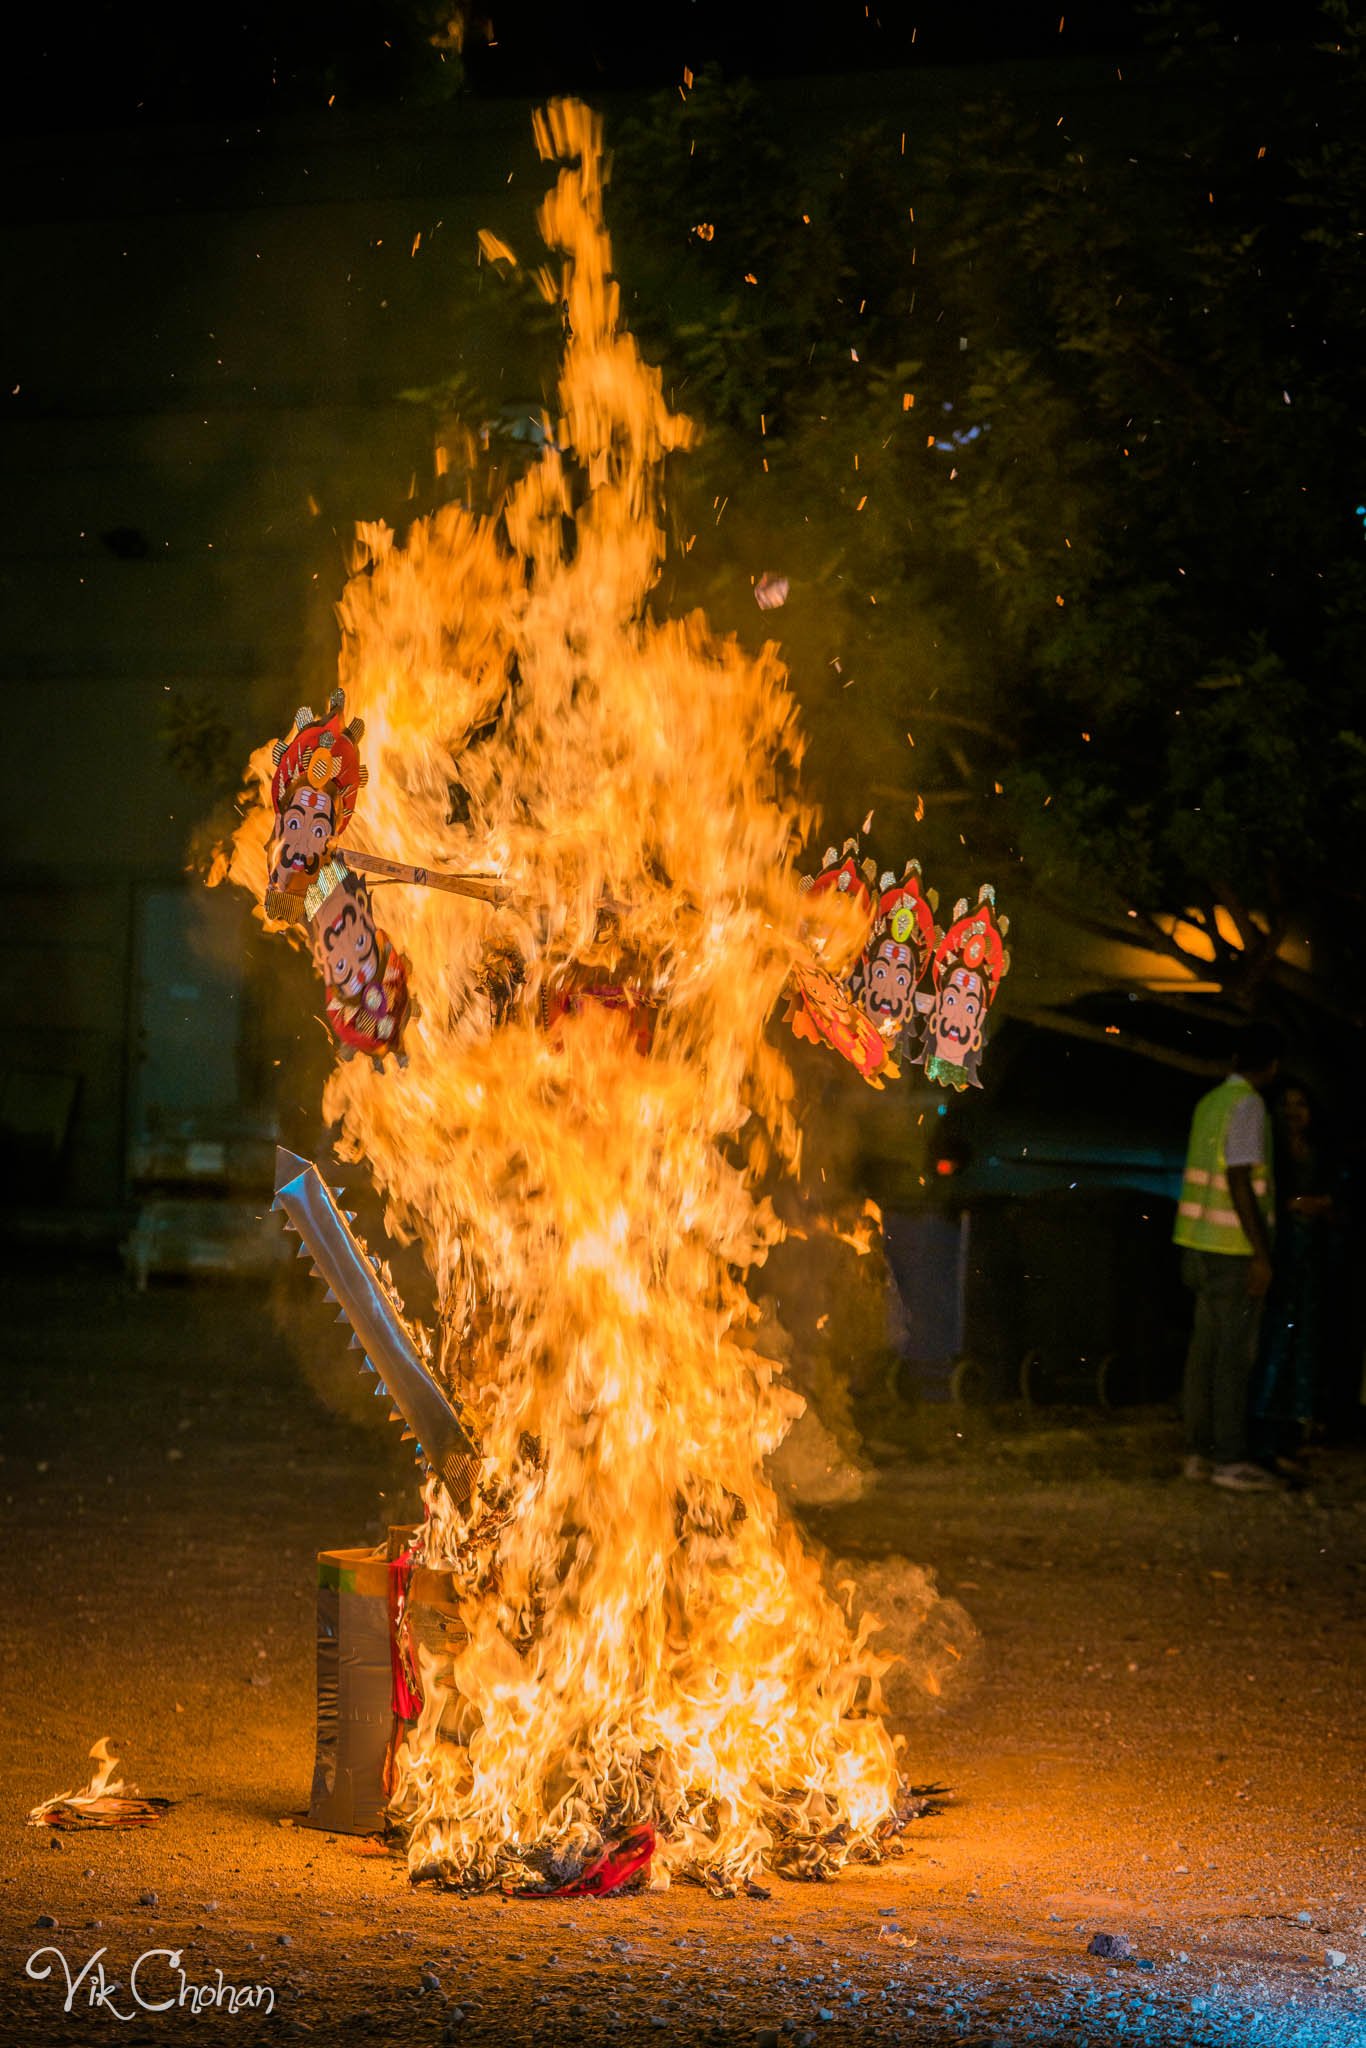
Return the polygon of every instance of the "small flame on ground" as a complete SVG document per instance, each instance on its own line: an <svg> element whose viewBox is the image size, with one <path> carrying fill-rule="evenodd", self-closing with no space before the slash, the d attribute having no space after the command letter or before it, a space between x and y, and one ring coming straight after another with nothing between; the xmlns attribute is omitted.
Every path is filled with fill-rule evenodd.
<svg viewBox="0 0 1366 2048"><path fill-rule="evenodd" d="M97 1739L88 1754L97 1766L88 1783L81 1789L53 1796L30 1811L29 1824L44 1825L49 1816L64 1807L79 1809L96 1807L102 1800L115 1798L124 1794L126 1789L122 1780L114 1777L119 1761L111 1752L109 1737Z"/></svg>
<svg viewBox="0 0 1366 2048"><path fill-rule="evenodd" d="M563 164L538 220L559 265L539 275L565 326L558 423L494 520L450 504L397 538L365 525L340 609L347 708L365 719L370 779L352 836L379 854L507 878L513 902L497 909L419 889L387 891L381 919L408 960L418 1006L403 1072L340 1064L324 1095L348 1156L365 1158L387 1198L390 1230L420 1239L439 1291L442 1370L477 1419L485 1461L479 1499L463 1519L429 1481L426 1560L454 1571L465 1643L452 1653L420 1652L424 1710L400 1752L394 1813L408 1831L410 1869L467 1885L561 1879L637 1823L659 1829L653 1882L680 1871L729 1888L769 1865L810 1874L871 1854L895 1819L898 1771L878 1703L883 1663L824 1588L762 1471L802 1404L748 1338L756 1315L743 1282L781 1233L758 1183L772 1160L798 1160L790 1071L764 1035L810 916L795 886L794 858L813 821L793 792L801 745L785 674L772 647L753 657L701 619L654 619L650 601L666 552L660 512L664 459L693 438L622 324L604 220L601 125L583 106L558 101L536 119L541 156ZM269 812L263 800L238 832L231 873L261 896ZM581 1000L551 1033L542 1026L552 998L577 987ZM631 990L634 1010L581 996L602 985ZM264 748L251 765L263 792L270 757ZM653 1021L648 1056L638 1046L641 1015Z"/></svg>

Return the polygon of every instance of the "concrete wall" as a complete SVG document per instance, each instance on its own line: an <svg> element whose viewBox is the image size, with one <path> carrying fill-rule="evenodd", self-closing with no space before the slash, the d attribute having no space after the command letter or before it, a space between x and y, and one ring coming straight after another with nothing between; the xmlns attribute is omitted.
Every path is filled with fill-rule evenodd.
<svg viewBox="0 0 1366 2048"><path fill-rule="evenodd" d="M453 278L485 221L526 225L544 181L532 149L528 108L468 104L421 130L383 132L314 121L279 130L46 139L12 144L5 154L6 220L0 232L6 308L0 423L0 671L10 791L2 907L14 959L13 993L0 1011L0 1139L7 1153L6 1207L54 1203L113 1229L123 1197L139 1020L140 902L184 874L209 798L169 762L162 723L177 694L212 703L227 719L233 768L305 698L326 696L336 663L332 612L356 518L402 518L431 479L431 421L398 394L458 367L467 340L452 327ZM60 1161L44 1158L43 1129L55 1132L74 1081L74 1107ZM243 975L262 945L242 904ZM270 1045L257 1047L257 1069L271 1070Z"/></svg>

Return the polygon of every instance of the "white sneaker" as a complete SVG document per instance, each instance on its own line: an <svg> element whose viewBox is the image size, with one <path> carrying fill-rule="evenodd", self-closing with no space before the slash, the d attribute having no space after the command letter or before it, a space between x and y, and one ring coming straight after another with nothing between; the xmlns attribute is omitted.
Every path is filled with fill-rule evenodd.
<svg viewBox="0 0 1366 2048"><path fill-rule="evenodd" d="M1215 1466L1211 1474L1212 1483L1223 1489L1244 1492L1279 1492L1284 1490L1284 1481L1261 1466L1247 1461L1236 1461Z"/></svg>
<svg viewBox="0 0 1366 2048"><path fill-rule="evenodd" d="M1182 1477L1191 1482L1202 1482L1210 1480L1214 1470L1212 1460L1200 1453L1192 1452L1186 1457L1182 1469Z"/></svg>

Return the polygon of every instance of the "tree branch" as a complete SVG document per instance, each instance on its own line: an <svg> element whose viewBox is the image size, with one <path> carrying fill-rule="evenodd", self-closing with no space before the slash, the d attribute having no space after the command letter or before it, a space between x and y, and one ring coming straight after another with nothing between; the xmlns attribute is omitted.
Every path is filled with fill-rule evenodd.
<svg viewBox="0 0 1366 2048"><path fill-rule="evenodd" d="M1136 911L1132 922L1123 922L1080 910L1071 902L1035 885L1032 895L1043 907L1078 929L1119 944L1140 948L1144 940L1151 942L1152 949L1163 953L1191 971L1193 978L1206 978L1197 971L1212 965L1190 955L1144 911Z"/></svg>
<svg viewBox="0 0 1366 2048"><path fill-rule="evenodd" d="M941 710L923 708L912 713L912 723L950 725L976 733L991 740L1011 753L1018 752L1017 744L997 727L984 720L968 715Z"/></svg>
<svg viewBox="0 0 1366 2048"><path fill-rule="evenodd" d="M1216 422L1225 434L1236 439L1246 439L1250 430L1228 419L1214 403L1177 367L1136 339L1130 342L1134 352L1161 376L1181 391Z"/></svg>
<svg viewBox="0 0 1366 2048"><path fill-rule="evenodd" d="M1009 1014L1044 1029L1142 1056L1162 1065L1203 1077L1218 1078L1227 1072L1227 1061L1211 1059L1179 1051L1143 1037L1113 1030L1042 1007L1021 1006L1011 1003Z"/></svg>

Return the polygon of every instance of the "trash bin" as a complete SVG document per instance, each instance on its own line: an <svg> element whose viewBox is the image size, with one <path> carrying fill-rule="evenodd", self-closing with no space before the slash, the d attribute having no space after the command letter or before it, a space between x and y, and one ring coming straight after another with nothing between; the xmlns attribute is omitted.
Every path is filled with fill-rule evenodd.
<svg viewBox="0 0 1366 2048"><path fill-rule="evenodd" d="M944 1401L962 1398L961 1380L965 1349L965 1284L969 1252L970 1212L956 1214L927 1209L884 1217L884 1244L893 1284L890 1296L890 1342L902 1361L901 1378L905 1393L922 1400Z"/></svg>
<svg viewBox="0 0 1366 2048"><path fill-rule="evenodd" d="M1062 1402L1105 1406L1168 1397L1179 1383L1188 1315L1170 1242L1171 1204L1142 1192L1078 1188L1017 1197L983 1198L955 1212L930 1206L884 1218L887 1259L894 1283L891 1340L901 1360L901 1384L908 1397L924 1400Z"/></svg>

